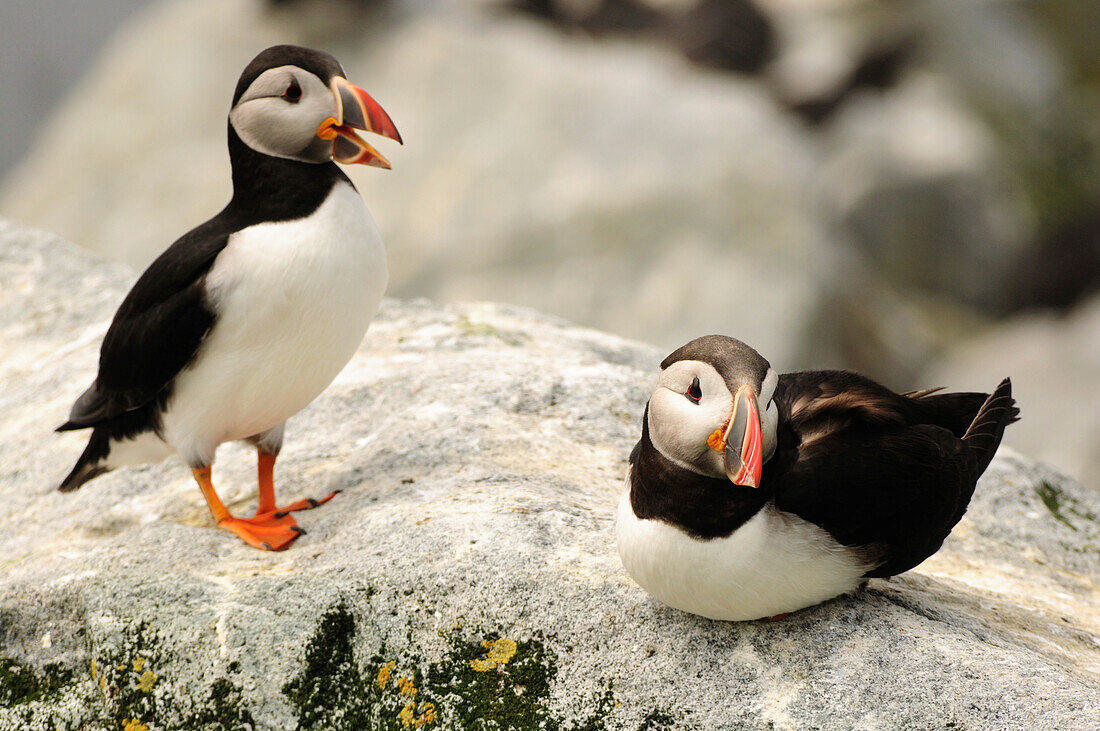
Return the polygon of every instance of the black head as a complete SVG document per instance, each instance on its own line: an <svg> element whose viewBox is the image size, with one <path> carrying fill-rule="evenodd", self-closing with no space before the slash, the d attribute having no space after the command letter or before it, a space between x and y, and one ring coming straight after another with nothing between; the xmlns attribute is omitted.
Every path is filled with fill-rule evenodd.
<svg viewBox="0 0 1100 731"><path fill-rule="evenodd" d="M264 50L251 60L242 72L237 83L232 102L235 106L246 89L265 71L284 66L292 66L314 75L327 87L335 76L346 77L343 68L334 56L326 52L293 45L275 45Z"/></svg>
<svg viewBox="0 0 1100 731"><path fill-rule="evenodd" d="M769 362L760 355L756 350L739 340L724 335L707 335L691 341L677 349L663 360L660 367L663 371L678 361L698 361L712 366L725 380L731 392L735 392L740 385L747 384L755 386L758 392L771 367Z"/></svg>
<svg viewBox="0 0 1100 731"><path fill-rule="evenodd" d="M298 46L278 45L264 50L247 65L238 80L229 117L231 127L244 144L261 155L318 164L330 161L365 164L388 168L388 161L355 133L354 129L367 130L401 142L400 136L386 112L364 91L348 82L338 61L328 53Z"/></svg>
<svg viewBox="0 0 1100 731"><path fill-rule="evenodd" d="M693 340L670 354L661 364L662 371L649 402L648 427L654 446L667 458L686 469L711 477L725 477L737 484L753 487L758 486L763 463L773 452L776 445L777 410L771 400L779 378L768 362L757 351L738 340L720 335L710 335Z"/></svg>

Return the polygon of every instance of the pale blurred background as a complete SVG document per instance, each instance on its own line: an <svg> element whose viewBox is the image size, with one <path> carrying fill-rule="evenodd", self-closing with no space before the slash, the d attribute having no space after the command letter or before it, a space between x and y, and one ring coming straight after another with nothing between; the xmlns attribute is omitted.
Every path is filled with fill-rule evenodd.
<svg viewBox="0 0 1100 731"><path fill-rule="evenodd" d="M395 168L349 170L388 241L392 296L516 302L671 350L694 336L721 331L753 344L780 369L854 367L900 390L931 386L987 390L1010 374L1024 415L1005 442L1100 488L1100 3L1090 0L389 0L82 0L0 0L0 213L142 268L181 233L218 211L230 194L224 123L236 77L253 55L272 43L296 43L326 49L391 113L407 144L377 143Z"/></svg>

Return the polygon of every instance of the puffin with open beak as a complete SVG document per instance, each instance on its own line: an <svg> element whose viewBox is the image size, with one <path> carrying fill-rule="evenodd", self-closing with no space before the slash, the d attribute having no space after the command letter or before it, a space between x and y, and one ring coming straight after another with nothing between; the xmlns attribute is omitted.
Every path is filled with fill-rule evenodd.
<svg viewBox="0 0 1100 731"><path fill-rule="evenodd" d="M234 194L222 212L183 235L148 267L122 302L102 342L97 379L76 401L61 431L91 429L88 444L59 489L67 492L116 467L158 460L176 452L189 465L217 524L258 549L283 550L303 532L291 513L326 503L333 495L277 506L273 486L274 463L282 445L285 422L323 391L354 354L379 306L389 277L381 235L357 190L334 162L389 168L389 162L354 131L363 130L402 142L392 120L372 97L348 81L340 64L328 53L282 44L264 50L246 66L237 83L228 120L228 140ZM256 514L248 519L231 515L214 490L211 473L217 446L232 440L245 440L257 448L259 496Z"/></svg>
<svg viewBox="0 0 1100 731"><path fill-rule="evenodd" d="M694 340L667 356L643 417L641 438L634 449L616 523L618 551L629 575L649 593L670 606L713 619L740 620L775 618L853 590L873 577L888 577L911 569L936 551L967 509L977 481L995 454L1006 426L1019 418L1007 378L991 393L939 393L940 389L898 394L861 375L844 371L807 371L778 375L757 351L733 338L714 335Z"/></svg>

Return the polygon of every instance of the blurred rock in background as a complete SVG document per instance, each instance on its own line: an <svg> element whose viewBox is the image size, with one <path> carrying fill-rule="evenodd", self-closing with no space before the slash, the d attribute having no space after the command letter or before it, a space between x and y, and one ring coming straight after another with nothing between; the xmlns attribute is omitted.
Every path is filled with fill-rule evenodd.
<svg viewBox="0 0 1100 731"><path fill-rule="evenodd" d="M1100 290L1100 50L1100 5L1084 0L1016 2L977 0L488 0L478 3L384 0L168 0L127 22L40 131L36 145L0 186L0 212L141 268L177 236L219 209L230 193L223 125L239 69L262 47L283 41L328 48L393 116L407 143L388 150L394 171L350 170L388 241L393 295L521 303L669 349L706 331L731 333L757 346L779 369L836 366L860 369L899 389L933 385L987 389L1006 373L1017 383L1025 423L1005 441L1039 458L1051 459L1094 486L1100 483L1100 462L1085 435L1100 433L1100 418L1075 407L1079 440L1051 427L1067 407L1050 388L1100 381L1096 358L1052 356L1074 350L1073 339L1100 341L1100 321L1081 305ZM1026 353L1039 341L1014 334L1030 326L1052 340L1041 373L1007 356ZM972 346L988 369L967 365ZM1046 307L1065 315L1013 314Z"/></svg>
<svg viewBox="0 0 1100 731"><path fill-rule="evenodd" d="M0 67L3 71L3 83L0 88L0 174L20 159L31 142L35 132L60 97L76 85L118 25L140 8L144 0L92 0L77 2L70 0L0 0Z"/></svg>

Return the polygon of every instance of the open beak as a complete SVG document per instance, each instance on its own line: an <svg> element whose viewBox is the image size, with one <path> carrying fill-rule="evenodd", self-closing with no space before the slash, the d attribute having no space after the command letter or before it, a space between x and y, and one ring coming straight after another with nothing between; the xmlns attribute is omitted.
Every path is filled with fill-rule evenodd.
<svg viewBox="0 0 1100 731"><path fill-rule="evenodd" d="M761 425L754 393L750 386L740 386L735 395L733 409L727 429L723 437L724 445L724 465L727 476L734 484L757 488L760 482L763 462L763 451Z"/></svg>
<svg viewBox="0 0 1100 731"><path fill-rule="evenodd" d="M360 88L337 76L332 79L330 86L336 102L336 116L327 118L318 128L316 135L322 139L333 141L333 160L346 164L361 164L390 169L390 163L385 157L355 133L355 129L369 131L402 143L401 137L389 116L376 101Z"/></svg>

